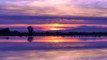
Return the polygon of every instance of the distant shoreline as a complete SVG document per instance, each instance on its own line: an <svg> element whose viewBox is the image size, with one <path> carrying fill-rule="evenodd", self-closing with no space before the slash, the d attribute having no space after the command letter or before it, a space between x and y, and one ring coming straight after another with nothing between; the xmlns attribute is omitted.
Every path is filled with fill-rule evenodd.
<svg viewBox="0 0 107 60"><path fill-rule="evenodd" d="M20 32L14 33L16 32L9 32L11 33L7 33L3 34L5 33L1 34L0 35L1 36L107 36L107 32L65 32L67 33L63 32L33 32L33 33L29 35L29 33L25 32Z"/></svg>
<svg viewBox="0 0 107 60"><path fill-rule="evenodd" d="M10 31L10 29L9 28L5 28L0 30L0 36L107 36L107 32L74 32L72 31L68 32L54 31L49 31L35 32L33 28L34 27L29 26L28 28L27 26L28 32L24 32L14 31Z"/></svg>

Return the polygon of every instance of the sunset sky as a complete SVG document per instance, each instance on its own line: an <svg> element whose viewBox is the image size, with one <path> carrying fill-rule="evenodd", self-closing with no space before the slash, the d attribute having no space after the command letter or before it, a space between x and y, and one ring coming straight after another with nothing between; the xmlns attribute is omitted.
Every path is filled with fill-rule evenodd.
<svg viewBox="0 0 107 60"><path fill-rule="evenodd" d="M69 30L74 29L74 30L78 28L82 29L88 28L92 28L96 27L96 29L100 28L105 29L103 28L107 29L107 0L0 0L0 28L8 27L14 30L16 29L21 30L25 29L28 26L32 26L37 30ZM103 31L102 29L101 31Z"/></svg>

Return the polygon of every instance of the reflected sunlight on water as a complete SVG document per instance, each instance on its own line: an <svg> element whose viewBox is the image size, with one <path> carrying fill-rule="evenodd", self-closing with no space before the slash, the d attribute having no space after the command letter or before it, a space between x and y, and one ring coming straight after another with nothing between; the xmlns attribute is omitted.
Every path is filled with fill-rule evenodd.
<svg viewBox="0 0 107 60"><path fill-rule="evenodd" d="M107 37L69 37L53 36L34 36L36 37L30 36L26 37L22 36L24 37L20 37L14 36L15 37L9 36L10 37L6 36L1 36L0 39L0 60L107 60ZM102 48L104 49L99 49ZM93 48L95 49L92 49Z"/></svg>
<svg viewBox="0 0 107 60"><path fill-rule="evenodd" d="M26 36L21 37L15 36L11 37L13 36L8 37L7 35L7 37L5 36L1 37L0 38L0 42L18 42L22 43L25 42L29 42L29 40L33 40L30 42L45 42L43 43L47 42L54 43L69 42L107 42L107 37L77 37L63 36L32 36L24 37ZM8 39L7 40L7 38L8 38Z"/></svg>
<svg viewBox="0 0 107 60"><path fill-rule="evenodd" d="M22 36L24 37L20 37L14 36L15 37L9 36L11 37L6 36L8 37L4 36L6 37L0 37L0 50L36 50L34 49L39 50L43 49L41 50L54 49L73 49L88 48L107 48L107 37L70 37L70 36L68 37L64 36L66 37L58 36L30 36L26 37Z"/></svg>

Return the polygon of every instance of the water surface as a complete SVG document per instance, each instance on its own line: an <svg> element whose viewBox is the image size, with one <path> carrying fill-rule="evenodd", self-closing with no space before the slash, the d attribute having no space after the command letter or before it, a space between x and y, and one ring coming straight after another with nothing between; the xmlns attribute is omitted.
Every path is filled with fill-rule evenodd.
<svg viewBox="0 0 107 60"><path fill-rule="evenodd" d="M89 50L85 49L87 50L83 49L81 50L49 50L45 51L41 50L42 51L36 50L27 50L23 51L25 50L19 51L0 51L0 60L107 60L107 49L87 49Z"/></svg>
<svg viewBox="0 0 107 60"><path fill-rule="evenodd" d="M1 36L0 39L0 60L107 60L107 37L72 37L68 36L70 37L54 36L34 36L36 37L31 36L27 37L23 36L22 37L12 36Z"/></svg>
<svg viewBox="0 0 107 60"><path fill-rule="evenodd" d="M78 49L83 48L106 48L107 46L107 37L73 37L67 36L69 37L64 36L66 37L60 36L33 36L35 37L31 36L26 37L24 36L20 37L14 36L1 36L0 39L0 50L33 50L37 49L35 50L42 49L42 50L49 49L71 49L80 48Z"/></svg>

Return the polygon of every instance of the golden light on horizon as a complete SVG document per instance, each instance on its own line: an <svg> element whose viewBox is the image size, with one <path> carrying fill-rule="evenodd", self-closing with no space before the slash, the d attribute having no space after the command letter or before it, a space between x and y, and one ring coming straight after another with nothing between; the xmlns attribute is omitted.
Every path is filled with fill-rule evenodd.
<svg viewBox="0 0 107 60"><path fill-rule="evenodd" d="M62 24L58 24L54 23L56 24L49 24L47 25L45 30L55 30L53 31L58 30L65 30L65 28L61 28L65 26Z"/></svg>
<svg viewBox="0 0 107 60"><path fill-rule="evenodd" d="M52 28L49 30L60 30L57 28Z"/></svg>
<svg viewBox="0 0 107 60"><path fill-rule="evenodd" d="M102 27L106 28L107 26L106 24L99 24L101 25L97 24L60 24L56 23L53 23L49 24L0 24L0 27L5 27L3 28L8 27L11 29L12 28L20 28L24 27L22 28L27 29L28 26L32 26L35 30L36 31L37 30L46 31L55 30L53 31L60 30L68 30L79 27L84 26L89 26Z"/></svg>
<svg viewBox="0 0 107 60"><path fill-rule="evenodd" d="M64 42L61 40L53 39L55 40L49 40L46 42L57 43Z"/></svg>
<svg viewBox="0 0 107 60"><path fill-rule="evenodd" d="M52 24L52 26L60 26L60 24Z"/></svg>

